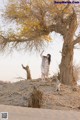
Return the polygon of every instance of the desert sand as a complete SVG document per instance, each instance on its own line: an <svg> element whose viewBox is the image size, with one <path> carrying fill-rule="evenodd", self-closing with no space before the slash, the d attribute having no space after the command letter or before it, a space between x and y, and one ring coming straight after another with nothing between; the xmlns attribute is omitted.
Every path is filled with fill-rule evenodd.
<svg viewBox="0 0 80 120"><path fill-rule="evenodd" d="M16 106L0 105L0 112L8 112L8 120L80 120L80 112L70 110L70 111L55 110L43 109L30 108L24 107L26 108L22 107Z"/></svg>
<svg viewBox="0 0 80 120"><path fill-rule="evenodd" d="M35 80L24 80L13 83L9 83L3 82L0 81L0 104L15 106L28 107L30 106L28 106L29 104L30 99L31 101L31 96L34 86L38 89L36 90L38 90L42 92L42 98L40 106L40 108L45 109L62 110L73 110L80 111L80 87L72 87L65 85L61 85L61 89L60 92L55 91L55 83L53 82L43 82L39 79Z"/></svg>

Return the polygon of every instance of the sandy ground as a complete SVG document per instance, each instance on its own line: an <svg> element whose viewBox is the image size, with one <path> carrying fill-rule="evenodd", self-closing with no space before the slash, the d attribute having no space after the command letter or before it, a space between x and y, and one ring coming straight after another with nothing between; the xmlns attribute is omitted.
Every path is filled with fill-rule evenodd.
<svg viewBox="0 0 80 120"><path fill-rule="evenodd" d="M74 111L70 111L72 110L68 111L54 110L45 109L41 109L29 108L20 107L4 105L0 105L0 112L8 112L8 120L80 120L80 112Z"/></svg>
<svg viewBox="0 0 80 120"><path fill-rule="evenodd" d="M80 112L80 87L77 87L77 88L64 85L61 85L61 89L60 92L55 91L55 83L53 82L43 82L39 79L35 80L31 80L33 81L29 80L28 81L26 80L21 81L14 83L4 83L0 81L0 104L7 105L15 106L19 106L24 107L24 110L26 106L27 108L29 104L29 102L31 99L31 97L30 97L32 93L34 86L40 91L42 92L42 99L40 108L45 109L62 110L72 110L76 111L75 110Z"/></svg>

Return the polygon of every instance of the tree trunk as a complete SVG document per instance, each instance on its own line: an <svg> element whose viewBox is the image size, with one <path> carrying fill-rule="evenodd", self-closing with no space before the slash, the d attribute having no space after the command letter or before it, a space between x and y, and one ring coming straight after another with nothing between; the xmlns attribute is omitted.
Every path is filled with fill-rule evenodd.
<svg viewBox="0 0 80 120"><path fill-rule="evenodd" d="M62 60L60 66L60 77L61 83L65 84L70 85L72 84L74 79L73 76L73 46L70 45L65 43L64 41L62 52Z"/></svg>
<svg viewBox="0 0 80 120"><path fill-rule="evenodd" d="M76 15L74 12L73 15L72 14L71 19L68 30L67 31L63 37L64 37L64 40L62 52L62 58L60 66L60 77L61 83L68 85L71 85L76 82L72 82L75 81L74 79L73 70L73 49L74 47L72 43L73 43L73 40L74 34L76 30L77 24L76 25L77 21L76 23L77 20Z"/></svg>

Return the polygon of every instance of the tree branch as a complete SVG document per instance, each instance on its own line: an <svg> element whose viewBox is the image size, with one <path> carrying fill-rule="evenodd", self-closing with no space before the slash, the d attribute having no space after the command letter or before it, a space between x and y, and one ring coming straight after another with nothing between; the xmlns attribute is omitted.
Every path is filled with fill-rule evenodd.
<svg viewBox="0 0 80 120"><path fill-rule="evenodd" d="M73 45L77 45L75 44L80 43L80 36L76 38L77 39L73 41Z"/></svg>
<svg viewBox="0 0 80 120"><path fill-rule="evenodd" d="M23 64L22 63L22 68L26 70L26 66L25 68Z"/></svg>

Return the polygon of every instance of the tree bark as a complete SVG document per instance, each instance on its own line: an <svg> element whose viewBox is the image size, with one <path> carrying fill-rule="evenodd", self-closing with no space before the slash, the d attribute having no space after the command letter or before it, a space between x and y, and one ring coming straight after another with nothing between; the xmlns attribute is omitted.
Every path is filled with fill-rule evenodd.
<svg viewBox="0 0 80 120"><path fill-rule="evenodd" d="M28 64L25 68L22 64L22 68L26 71L26 78L27 80L31 80L32 79L30 70Z"/></svg>
<svg viewBox="0 0 80 120"><path fill-rule="evenodd" d="M75 13L73 13L73 15L71 19L71 24L70 22L69 29L68 28L67 32L64 36L64 40L62 52L62 58L60 66L60 77L61 83L68 85L73 85L71 84L75 83L73 72L73 53L74 45L71 43L73 43L73 39L77 24L76 23L77 19Z"/></svg>
<svg viewBox="0 0 80 120"><path fill-rule="evenodd" d="M73 46L70 46L68 43L67 45L64 41L62 52L62 58L60 66L60 77L61 83L65 84L70 85L72 84L74 79L73 72Z"/></svg>

